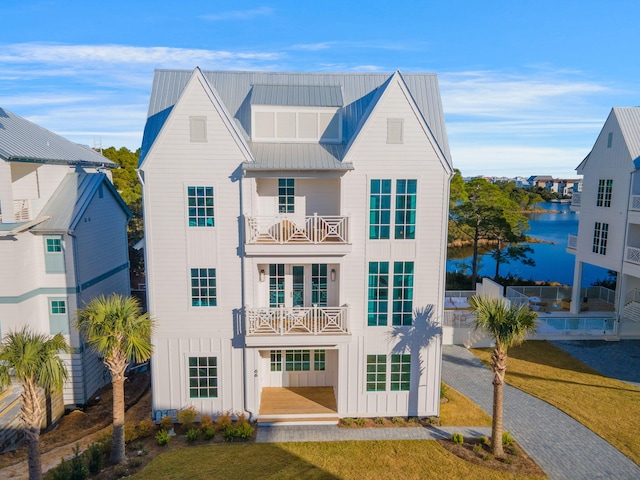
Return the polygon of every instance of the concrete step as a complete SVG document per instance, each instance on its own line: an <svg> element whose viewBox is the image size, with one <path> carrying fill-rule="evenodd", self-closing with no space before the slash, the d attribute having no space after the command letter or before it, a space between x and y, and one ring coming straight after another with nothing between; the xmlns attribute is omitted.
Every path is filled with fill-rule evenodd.
<svg viewBox="0 0 640 480"><path fill-rule="evenodd" d="M262 415L258 417L258 426L282 426L305 425L337 425L340 417L327 415L311 415L307 416L301 415Z"/></svg>

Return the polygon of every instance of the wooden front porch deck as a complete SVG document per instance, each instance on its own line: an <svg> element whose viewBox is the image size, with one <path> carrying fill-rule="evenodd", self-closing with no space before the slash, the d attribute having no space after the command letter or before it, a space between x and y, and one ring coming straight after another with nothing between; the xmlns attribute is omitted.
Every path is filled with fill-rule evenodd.
<svg viewBox="0 0 640 480"><path fill-rule="evenodd" d="M325 423L336 424L338 420L337 407L333 387L263 387L261 395L261 401L258 422L264 424L280 424L284 423L295 424L314 424Z"/></svg>

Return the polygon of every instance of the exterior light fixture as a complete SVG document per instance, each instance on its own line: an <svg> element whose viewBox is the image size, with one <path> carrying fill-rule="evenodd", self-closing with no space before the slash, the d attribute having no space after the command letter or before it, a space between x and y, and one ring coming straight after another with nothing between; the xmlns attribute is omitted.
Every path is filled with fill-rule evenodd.
<svg viewBox="0 0 640 480"><path fill-rule="evenodd" d="M261 269L259 274L259 278L260 282L264 282L265 280L265 270L263 269Z"/></svg>
<svg viewBox="0 0 640 480"><path fill-rule="evenodd" d="M336 279L336 270L334 269L332 269L330 273L331 277L331 281L335 281Z"/></svg>

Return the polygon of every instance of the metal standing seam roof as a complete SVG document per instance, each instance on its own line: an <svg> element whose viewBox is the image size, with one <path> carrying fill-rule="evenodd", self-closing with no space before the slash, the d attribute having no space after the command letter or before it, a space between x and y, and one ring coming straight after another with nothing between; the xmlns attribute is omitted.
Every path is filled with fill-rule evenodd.
<svg viewBox="0 0 640 480"><path fill-rule="evenodd" d="M251 96L250 105L300 106L327 107L343 107L343 102L341 86L290 85L254 85L251 91Z"/></svg>
<svg viewBox="0 0 640 480"><path fill-rule="evenodd" d="M640 107L614 107L613 111L617 119L632 159L635 160L640 157Z"/></svg>
<svg viewBox="0 0 640 480"><path fill-rule="evenodd" d="M317 144L300 143L295 153L302 156L297 160L281 157L277 162L274 156L294 152L293 148L283 144L279 147L257 147L265 143L250 143L251 107L252 102L284 102L331 103L339 90L342 96L342 117L343 145L348 144L357 129L377 91L394 74L378 73L291 73L203 71L203 75L211 87L215 89L250 146L257 163L262 163L265 158L271 159L262 165L271 169L294 163L300 168L315 169L324 164L325 156L321 154ZM140 157L140 163L153 144L169 114L194 72L182 70L156 70L155 72ZM402 78L446 159L450 164L450 154L437 78L435 74L402 74ZM321 145L324 152L334 158L333 163L337 167L342 158L340 149ZM279 96L286 88L291 90L287 95ZM251 168L245 162L244 169Z"/></svg>
<svg viewBox="0 0 640 480"><path fill-rule="evenodd" d="M86 146L76 144L7 110L0 108L0 158L9 161L15 161L60 164L103 166L111 168L118 167L115 163Z"/></svg>
<svg viewBox="0 0 640 480"><path fill-rule="evenodd" d="M94 196L100 185L104 185L115 197L127 216L131 219L132 215L111 183L103 173L81 173L77 172L67 174L40 213L40 216L47 216L51 218L33 227L31 231L40 233L55 232L66 232L74 229Z"/></svg>

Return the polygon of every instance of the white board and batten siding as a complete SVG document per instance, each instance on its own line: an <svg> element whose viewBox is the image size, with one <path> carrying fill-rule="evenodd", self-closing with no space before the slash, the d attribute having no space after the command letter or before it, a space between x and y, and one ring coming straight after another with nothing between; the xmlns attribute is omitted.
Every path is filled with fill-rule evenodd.
<svg viewBox="0 0 640 480"><path fill-rule="evenodd" d="M242 411L242 349L232 344L242 307L239 233L240 223L240 186L234 172L245 159L201 84L195 80L187 86L143 166L145 181L153 185L152 189L146 188L144 193L148 290L150 314L156 323L153 363L155 372L167 372L153 377L153 389L164 394L154 396L154 411L175 411L193 404L202 412L213 414L229 410ZM218 399L196 399L188 397L188 372L187 361L189 356L216 356L218 364ZM188 186L213 186L215 227L188 227L187 190ZM216 268L217 305L213 307L191 307L190 268ZM206 119L207 142L191 142L190 118L194 116Z"/></svg>

